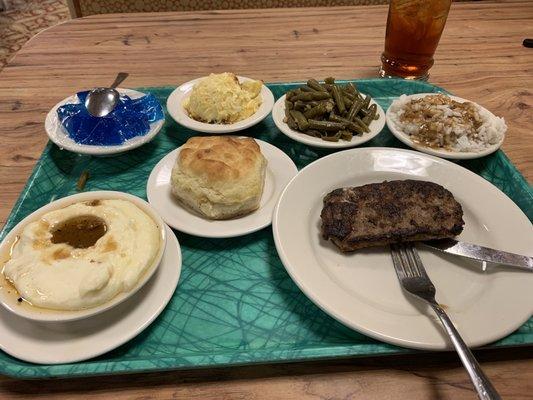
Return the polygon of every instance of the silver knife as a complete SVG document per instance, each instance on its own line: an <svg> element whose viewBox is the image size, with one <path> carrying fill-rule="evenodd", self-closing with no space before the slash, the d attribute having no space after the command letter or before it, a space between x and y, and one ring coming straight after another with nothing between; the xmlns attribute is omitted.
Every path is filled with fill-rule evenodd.
<svg viewBox="0 0 533 400"><path fill-rule="evenodd" d="M451 239L441 239L421 242L421 244L446 253L460 256L480 261L515 267L527 270L533 273L533 257L526 256L493 249L469 243L462 242Z"/></svg>

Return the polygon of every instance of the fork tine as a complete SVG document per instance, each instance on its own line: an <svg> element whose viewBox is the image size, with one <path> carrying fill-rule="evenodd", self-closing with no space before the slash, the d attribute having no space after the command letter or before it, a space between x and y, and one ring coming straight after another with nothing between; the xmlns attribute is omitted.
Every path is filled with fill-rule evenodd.
<svg viewBox="0 0 533 400"><path fill-rule="evenodd" d="M404 263L401 257L400 252L399 246L396 244L391 244L390 247L390 251L396 273L400 281L406 277L407 277L407 272L405 268Z"/></svg>
<svg viewBox="0 0 533 400"><path fill-rule="evenodd" d="M413 263L409 256L409 254L407 250L408 246L409 245L405 243L401 243L399 246L400 248L400 252L404 267L406 269L407 275L407 276L411 277L416 276L416 272L413 267Z"/></svg>
<svg viewBox="0 0 533 400"><path fill-rule="evenodd" d="M416 260L414 258L413 253L412 251L413 247L412 243L406 243L404 246L405 257L406 257L412 277L415 277L420 276L419 271L416 264Z"/></svg>
<svg viewBox="0 0 533 400"><path fill-rule="evenodd" d="M409 249L410 257L412 258L413 262L413 266L416 271L416 275L424 277L429 279L429 278L426 272L417 250L415 246L413 244Z"/></svg>

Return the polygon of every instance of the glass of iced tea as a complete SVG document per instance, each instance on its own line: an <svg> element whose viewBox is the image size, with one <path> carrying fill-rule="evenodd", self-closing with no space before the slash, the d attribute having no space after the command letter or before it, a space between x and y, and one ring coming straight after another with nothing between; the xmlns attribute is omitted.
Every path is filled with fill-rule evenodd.
<svg viewBox="0 0 533 400"><path fill-rule="evenodd" d="M390 0L385 39L385 49L381 57L382 65L379 73L381 77L398 77L408 79L415 79L426 80L429 76L429 70L434 63L433 56L444 28L452 0Z"/></svg>

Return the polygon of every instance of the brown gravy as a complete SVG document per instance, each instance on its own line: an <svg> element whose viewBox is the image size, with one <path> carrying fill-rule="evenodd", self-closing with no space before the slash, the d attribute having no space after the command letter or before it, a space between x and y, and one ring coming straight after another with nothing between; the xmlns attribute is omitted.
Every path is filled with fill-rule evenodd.
<svg viewBox="0 0 533 400"><path fill-rule="evenodd" d="M107 226L104 220L98 217L90 215L86 215L84 216L76 216L68 219L62 222L52 229L51 234L52 232L51 242L55 244L60 243L65 243L75 248L87 248L92 246L107 232Z"/></svg>
<svg viewBox="0 0 533 400"><path fill-rule="evenodd" d="M20 236L17 235L11 244L9 248L9 252L6 254L0 254L0 289L6 292L13 301L17 300L18 304L22 305L26 304L32 306L26 300L21 297L12 282L7 279L4 274L4 266L9 260L12 256L14 247L18 242L20 240Z"/></svg>

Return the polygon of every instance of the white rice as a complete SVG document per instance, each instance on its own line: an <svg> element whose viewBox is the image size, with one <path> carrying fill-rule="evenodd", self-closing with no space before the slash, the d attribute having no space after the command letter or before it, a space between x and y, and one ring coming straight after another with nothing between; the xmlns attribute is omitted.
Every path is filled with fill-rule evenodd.
<svg viewBox="0 0 533 400"><path fill-rule="evenodd" d="M437 118L433 117L431 121L438 127L438 144L430 147L462 152L479 152L501 141L507 129L504 119L496 116L487 110L472 102L479 115L482 124L476 129L470 121L466 121L460 118L461 114L454 110L448 105L437 105L433 104L429 106L438 116ZM406 121L402 121L401 117L405 112L407 106L412 107L410 97L403 95L393 102L389 110L389 114L391 121L396 128L398 130L409 136L416 136L420 134L421 124Z"/></svg>

